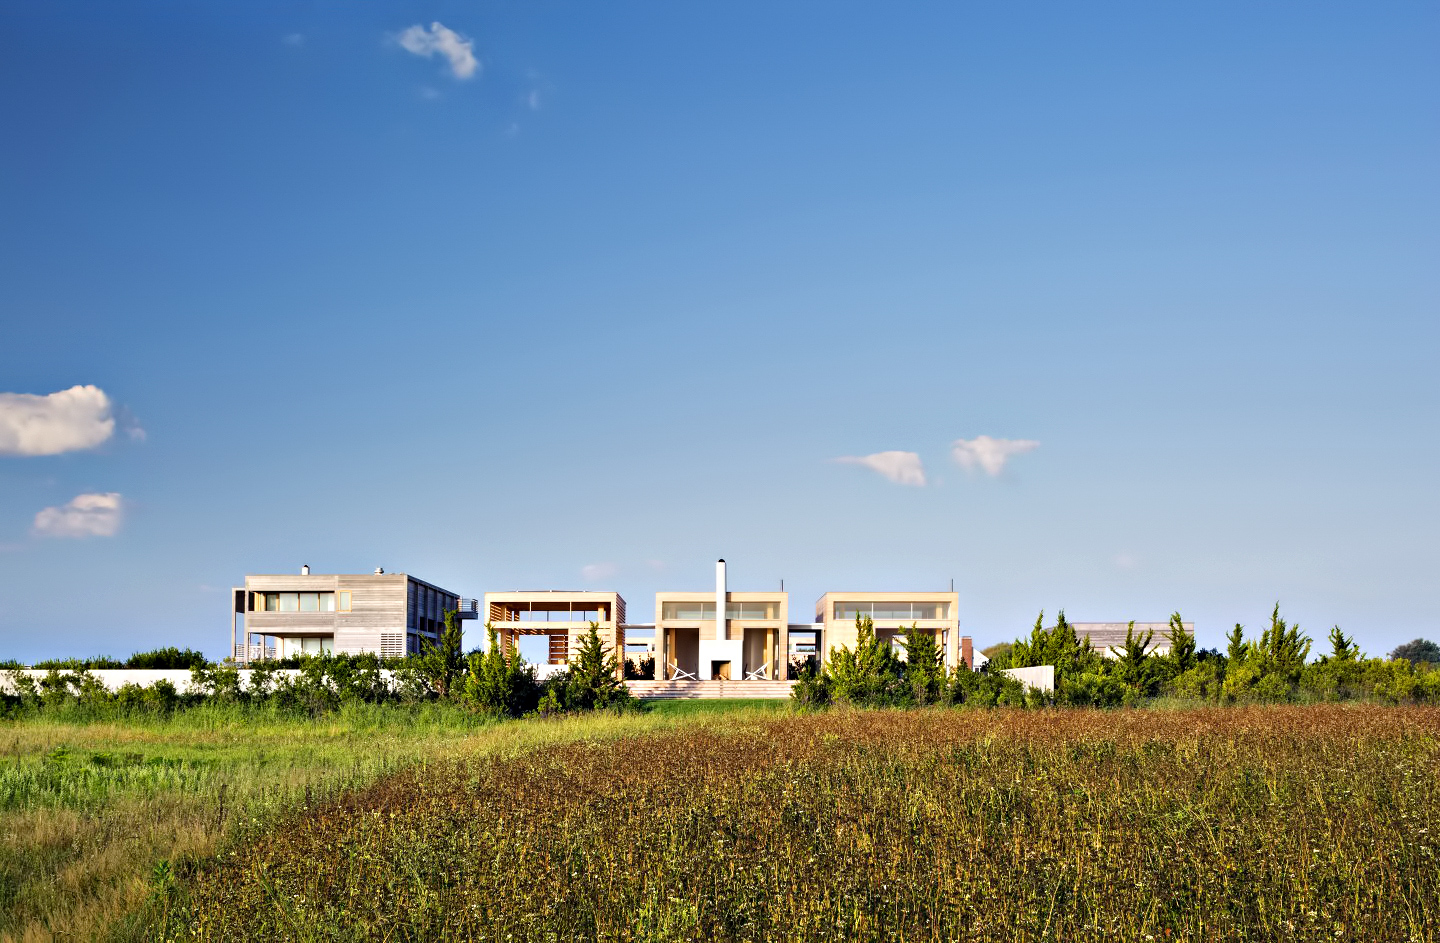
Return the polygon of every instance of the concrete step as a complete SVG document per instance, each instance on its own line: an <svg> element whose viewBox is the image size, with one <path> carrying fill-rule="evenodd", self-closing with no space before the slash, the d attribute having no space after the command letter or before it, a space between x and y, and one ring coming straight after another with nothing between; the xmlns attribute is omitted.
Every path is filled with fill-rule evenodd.
<svg viewBox="0 0 1440 943"><path fill-rule="evenodd" d="M637 681L631 680L626 683L632 694L640 698L668 699L691 698L789 698L793 681Z"/></svg>

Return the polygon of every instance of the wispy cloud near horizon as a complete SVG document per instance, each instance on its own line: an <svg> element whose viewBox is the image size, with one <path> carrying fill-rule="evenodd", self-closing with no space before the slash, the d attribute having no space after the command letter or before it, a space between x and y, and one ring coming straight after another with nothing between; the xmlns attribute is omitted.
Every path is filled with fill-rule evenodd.
<svg viewBox="0 0 1440 943"><path fill-rule="evenodd" d="M922 461L916 452L890 450L863 456L843 456L832 460L838 463L860 465L871 469L894 483L909 486L925 486L926 479Z"/></svg>
<svg viewBox="0 0 1440 943"><path fill-rule="evenodd" d="M584 565L581 569L582 580L590 582L607 579L616 575L620 569L617 564L609 562Z"/></svg>
<svg viewBox="0 0 1440 943"><path fill-rule="evenodd" d="M409 53L429 59L438 55L448 62L452 75L459 80L472 78L480 69L480 63L473 53L473 41L436 21L427 28L418 24L409 27L395 36L396 42Z"/></svg>
<svg viewBox="0 0 1440 943"><path fill-rule="evenodd" d="M957 439L952 444L952 456L959 465L969 471L982 470L991 477L999 476L1011 457L1034 450L1041 444L1034 440L1014 440L993 438L987 435L981 435L971 440Z"/></svg>

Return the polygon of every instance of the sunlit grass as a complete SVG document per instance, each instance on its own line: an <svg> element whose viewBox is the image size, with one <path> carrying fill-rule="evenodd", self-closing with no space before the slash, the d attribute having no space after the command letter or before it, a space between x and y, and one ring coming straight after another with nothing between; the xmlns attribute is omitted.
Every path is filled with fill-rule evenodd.
<svg viewBox="0 0 1440 943"><path fill-rule="evenodd" d="M1440 801L1440 710L1366 707L1278 707L1155 711L881 711L781 717L759 710L682 717L598 718L592 724L526 724L509 749L403 770L362 789L315 805L223 857L156 902L146 932L178 938L560 940L1432 940L1440 936L1440 870L1433 830Z"/></svg>
<svg viewBox="0 0 1440 943"><path fill-rule="evenodd" d="M377 708L360 705L314 720L268 710L203 706L170 717L89 723L37 718L0 723L0 940L67 938L92 939L150 894L155 872L209 856L236 826L263 821L310 791L354 785L444 749L472 735L484 722L459 710Z"/></svg>

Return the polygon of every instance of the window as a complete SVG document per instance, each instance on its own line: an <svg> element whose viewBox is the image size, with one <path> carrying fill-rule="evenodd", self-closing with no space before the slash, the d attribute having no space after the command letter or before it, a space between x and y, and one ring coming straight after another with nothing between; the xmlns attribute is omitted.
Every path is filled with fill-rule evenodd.
<svg viewBox="0 0 1440 943"><path fill-rule="evenodd" d="M674 602L662 604L662 620L666 621L675 620L715 620L715 604L711 602Z"/></svg>
<svg viewBox="0 0 1440 943"><path fill-rule="evenodd" d="M259 594L257 596L263 595L263 610L269 612L293 613L298 612L336 612L335 592L290 593L280 592ZM341 594L346 598L345 611L349 611L348 593Z"/></svg>
<svg viewBox="0 0 1440 943"><path fill-rule="evenodd" d="M776 613L778 604L770 602L729 602L726 608L726 619L760 619L767 620L779 618Z"/></svg>
<svg viewBox="0 0 1440 943"><path fill-rule="evenodd" d="M521 610L514 612L510 621L541 622L576 622L605 621L602 611L593 609L538 610Z"/></svg>
<svg viewBox="0 0 1440 943"><path fill-rule="evenodd" d="M351 591L341 591L337 593L338 599L338 611L345 612L350 612L352 606Z"/></svg>
<svg viewBox="0 0 1440 943"><path fill-rule="evenodd" d="M938 620L947 618L948 606L944 603L871 602L837 602L834 607L834 616L835 620L852 621L858 616L868 616L875 620L898 621Z"/></svg>

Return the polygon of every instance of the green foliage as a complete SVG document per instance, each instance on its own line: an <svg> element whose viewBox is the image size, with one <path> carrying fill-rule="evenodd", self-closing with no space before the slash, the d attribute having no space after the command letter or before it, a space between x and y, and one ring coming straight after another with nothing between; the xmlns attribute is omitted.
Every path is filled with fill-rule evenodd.
<svg viewBox="0 0 1440 943"><path fill-rule="evenodd" d="M1031 703L1024 684L1003 674L993 663L976 672L962 665L948 676L944 667L944 657L933 632L922 630L915 623L903 634L905 658L900 658L886 640L877 637L870 616L856 616L856 649L832 648L822 669L809 661L801 668L790 696L797 707L810 709L839 704L861 707L920 707L932 705L1004 706L1024 707Z"/></svg>
<svg viewBox="0 0 1440 943"><path fill-rule="evenodd" d="M127 667L124 662L107 656L94 656L85 658L48 659L35 662L33 668L43 670L78 671L108 669L119 669Z"/></svg>
<svg viewBox="0 0 1440 943"><path fill-rule="evenodd" d="M486 623L488 643L485 651L471 653L467 660L467 670L460 687L460 698L462 702L483 713L498 717L519 717L534 710L540 701L541 691L532 666L526 665L516 649L505 653L493 625Z"/></svg>
<svg viewBox="0 0 1440 943"><path fill-rule="evenodd" d="M580 710L612 710L633 708L637 703L619 676L619 668L615 655L606 648L598 633L598 623L591 622L567 670L547 680L544 694L539 705L542 713L553 713Z"/></svg>
<svg viewBox="0 0 1440 943"><path fill-rule="evenodd" d="M1244 636L1244 626L1237 622L1231 632L1227 633L1227 663L1231 665L1237 665L1244 662L1248 650L1248 646Z"/></svg>
<svg viewBox="0 0 1440 943"><path fill-rule="evenodd" d="M924 706L941 702L946 694L946 672L944 666L944 654L940 649L933 631L918 629L917 624L913 623L904 636L905 658L904 674L906 683L905 695L909 704L916 706Z"/></svg>
<svg viewBox="0 0 1440 943"><path fill-rule="evenodd" d="M1182 617L1178 611L1171 614L1167 640L1170 649L1165 657L1168 661L1164 673L1173 677L1189 672L1197 666L1198 660L1195 638L1185 630Z"/></svg>
<svg viewBox="0 0 1440 943"><path fill-rule="evenodd" d="M832 648L823 672L829 701L860 706L877 706L892 705L903 699L904 681L904 666L888 642L876 637L871 617L856 615L857 645L853 651L847 648Z"/></svg>
<svg viewBox="0 0 1440 943"><path fill-rule="evenodd" d="M182 649L171 646L150 651L132 654L123 667L134 669L191 669L208 665L209 661L203 653L188 648Z"/></svg>
<svg viewBox="0 0 1440 943"><path fill-rule="evenodd" d="M1009 642L1003 642L991 645L981 650L981 654L985 655L987 659L991 662L1008 659L1009 654L1013 648L1013 644Z"/></svg>
<svg viewBox="0 0 1440 943"><path fill-rule="evenodd" d="M1395 660L1405 660L1416 665L1421 663L1440 664L1440 645L1428 640L1418 638L1398 646L1389 654L1389 658Z"/></svg>
<svg viewBox="0 0 1440 943"><path fill-rule="evenodd" d="M646 654L635 660L626 658L623 665L626 680L653 680L655 676L655 660L653 655Z"/></svg>
<svg viewBox="0 0 1440 943"><path fill-rule="evenodd" d="M457 610L447 610L444 619L444 628L440 635L438 644L431 643L427 640L422 651L414 660L413 664L439 697L444 698L449 696L456 679L465 670L466 664L463 652L463 635Z"/></svg>

